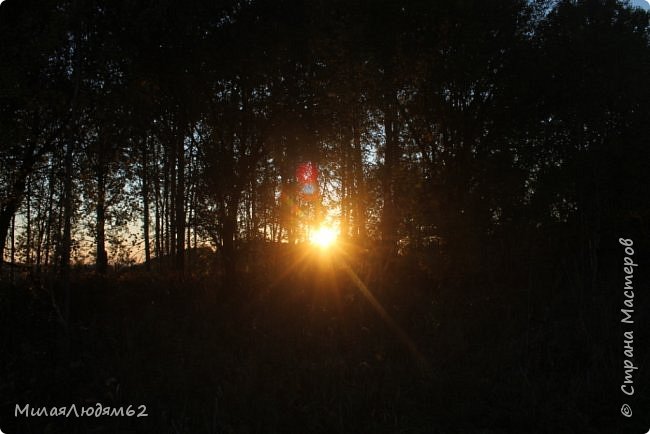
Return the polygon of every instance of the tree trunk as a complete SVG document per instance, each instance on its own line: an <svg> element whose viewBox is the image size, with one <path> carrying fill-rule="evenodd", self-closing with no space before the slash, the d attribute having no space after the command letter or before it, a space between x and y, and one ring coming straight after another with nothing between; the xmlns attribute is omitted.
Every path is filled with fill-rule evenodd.
<svg viewBox="0 0 650 434"><path fill-rule="evenodd" d="M165 263L167 262L170 251L170 220L168 211L170 206L170 164L168 152L165 147L163 150L163 194L161 215L162 223L163 243L162 241L163 252L163 256L165 256Z"/></svg>
<svg viewBox="0 0 650 434"><path fill-rule="evenodd" d="M154 161L155 173L154 171L155 209L155 255L158 260L158 268L160 268L160 261L162 249L161 236L161 213L160 215L161 207L160 182L160 177L158 161L158 143L154 147Z"/></svg>
<svg viewBox="0 0 650 434"><path fill-rule="evenodd" d="M149 228L150 224L149 207L149 188L148 165L148 142L145 140L142 147L142 188L143 210L143 232L145 256L145 266L147 271L151 271L150 256L150 243Z"/></svg>
<svg viewBox="0 0 650 434"><path fill-rule="evenodd" d="M0 257L0 271L4 260L4 248L6 244L8 232L13 218L19 208L25 192L27 178L33 169L38 156L34 154L34 150L31 147L26 150L20 167L17 173L8 198L0 209L0 245L3 249L3 253Z"/></svg>
<svg viewBox="0 0 650 434"><path fill-rule="evenodd" d="M7 242L7 237L11 227L12 220L17 208L9 203L0 213L0 241L2 248L2 253L0 256L0 274L3 267L5 247Z"/></svg>
<svg viewBox="0 0 650 434"><path fill-rule="evenodd" d="M240 196L239 192L233 192L235 193L223 202L221 217L223 221L221 239L222 237L222 254L224 261L224 286L229 291L233 290L237 280L237 253L235 247L235 239L238 231L237 222L237 214L240 201Z"/></svg>
<svg viewBox="0 0 650 434"><path fill-rule="evenodd" d="M105 220L106 174L106 168L100 150L99 155L99 161L96 168L97 194L96 213L96 269L99 274L105 274L108 266L108 259L105 247Z"/></svg>
<svg viewBox="0 0 650 434"><path fill-rule="evenodd" d="M222 254L224 262L224 284L225 290L229 292L233 290L236 282L236 256L234 240L237 226L236 219L236 215L232 215L230 211L228 211L225 216L223 224L222 235Z"/></svg>
<svg viewBox="0 0 650 434"><path fill-rule="evenodd" d="M54 207L55 178L55 171L54 158L52 158L49 180L48 208L47 209L47 219L45 231L44 260L44 265L46 270L48 269L50 262L50 256L52 240L53 213Z"/></svg>
<svg viewBox="0 0 650 434"><path fill-rule="evenodd" d="M65 170L64 177L63 230L63 234L60 246L60 267L61 283L63 287L63 320L66 325L68 324L70 312L70 269L71 247L72 206L73 147L72 143L67 143L64 164Z"/></svg>
<svg viewBox="0 0 650 434"><path fill-rule="evenodd" d="M26 236L25 257L25 261L26 265L31 265L31 254L32 234L31 227L32 223L31 218L31 201L32 191L31 180L27 179L26 213Z"/></svg>
<svg viewBox="0 0 650 434"><path fill-rule="evenodd" d="M384 202L382 211L381 226L381 232L382 240L387 248L392 251L396 244L397 224L397 220L394 192L394 174L399 156L396 119L396 99L394 93L391 92L384 111L385 145L383 173L381 179L383 199Z"/></svg>
<svg viewBox="0 0 650 434"><path fill-rule="evenodd" d="M176 147L176 155L178 166L176 188L176 207L175 211L176 215L176 263L176 271L182 274L184 270L184 257L185 235L185 178L184 174L185 166L184 143L184 137L180 133Z"/></svg>
<svg viewBox="0 0 650 434"><path fill-rule="evenodd" d="M168 145L168 158L170 166L170 184L169 189L170 201L166 213L169 217L169 231L168 235L169 241L169 252L170 266L175 266L175 256L177 247L177 224L176 220L177 214L177 200L180 200L177 196L178 189L177 184L177 175L176 144ZM174 259L174 263L170 262Z"/></svg>
<svg viewBox="0 0 650 434"><path fill-rule="evenodd" d="M354 223L355 225L354 234L361 242L365 242L366 236L365 195L365 188L363 172L363 164L361 138L361 131L359 123L359 115L355 109L352 116L353 154L354 161L353 168L355 184L354 211Z"/></svg>
<svg viewBox="0 0 650 434"><path fill-rule="evenodd" d="M35 253L35 269L37 274L40 274L41 269L42 247L43 240L44 238L46 217L44 214L42 201L38 201L36 221L37 221L37 231L35 243L36 252ZM40 184L40 189L41 195L44 188L44 184L42 181Z"/></svg>
<svg viewBox="0 0 650 434"><path fill-rule="evenodd" d="M10 278L12 283L14 282L15 274L15 213L11 220L11 235L10 258L10 262L11 266L10 271Z"/></svg>
<svg viewBox="0 0 650 434"><path fill-rule="evenodd" d="M341 153L340 157L341 169L341 190L340 194L341 200L341 209L340 232L341 239L347 239L350 232L351 202L352 183L350 165L350 148L351 144L349 135L346 128L344 133L341 138Z"/></svg>

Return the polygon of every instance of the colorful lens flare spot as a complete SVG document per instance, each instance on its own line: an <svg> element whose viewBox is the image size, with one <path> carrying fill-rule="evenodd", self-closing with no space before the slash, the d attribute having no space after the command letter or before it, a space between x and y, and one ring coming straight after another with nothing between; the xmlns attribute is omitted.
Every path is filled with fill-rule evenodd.
<svg viewBox="0 0 650 434"><path fill-rule="evenodd" d="M298 167L296 171L296 175L299 182L307 184L308 183L314 183L317 178L317 170L314 164L310 162L304 162L306 163L301 163Z"/></svg>
<svg viewBox="0 0 650 434"><path fill-rule="evenodd" d="M299 190L304 199L310 201L314 199L317 191L317 169L315 165L310 162L304 162L299 165L296 170L296 176L300 185Z"/></svg>
<svg viewBox="0 0 650 434"><path fill-rule="evenodd" d="M304 184L301 190L304 195L313 195L315 192L315 186L312 184Z"/></svg>

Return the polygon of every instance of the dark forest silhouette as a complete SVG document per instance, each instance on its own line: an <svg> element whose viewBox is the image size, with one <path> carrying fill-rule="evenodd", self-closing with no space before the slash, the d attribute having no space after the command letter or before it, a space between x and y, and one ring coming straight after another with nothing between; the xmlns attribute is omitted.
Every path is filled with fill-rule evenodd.
<svg viewBox="0 0 650 434"><path fill-rule="evenodd" d="M543 1L268 1L6 0L0 7L0 243L3 247L0 280L0 427L8 433L167 432L173 433L374 432L432 433L615 432L648 428L642 408L650 408L648 376L639 370L634 419L621 417L623 253L619 238L634 239L637 294L643 293L650 224L650 32L648 12L613 0ZM147 404L148 418L14 418L15 404L58 406L98 402L109 405ZM641 366L648 357L650 301L640 294L635 301L635 358ZM305 242L332 215L340 236L328 252Z"/></svg>

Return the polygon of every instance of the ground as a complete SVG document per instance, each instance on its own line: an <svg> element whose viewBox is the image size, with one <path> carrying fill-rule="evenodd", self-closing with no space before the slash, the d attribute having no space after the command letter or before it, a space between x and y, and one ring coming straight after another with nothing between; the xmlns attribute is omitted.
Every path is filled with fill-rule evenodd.
<svg viewBox="0 0 650 434"><path fill-rule="evenodd" d="M598 432L617 423L616 399L597 395L602 384L616 383L617 369L603 369L597 352L584 344L577 317L557 314L551 324L536 324L515 297L527 292L510 283L453 278L442 281L413 266L408 258L397 259L380 274L360 276L391 320L381 316L343 268L311 256L292 269L288 263L261 268L251 265L238 276L235 290L221 287L219 276L195 275L162 277L137 268L102 277L83 270L73 276L69 348L48 294L41 288L25 282L3 286L3 371L0 427L7 433L362 433L451 433ZM32 406L146 406L147 417L14 417L15 405Z"/></svg>

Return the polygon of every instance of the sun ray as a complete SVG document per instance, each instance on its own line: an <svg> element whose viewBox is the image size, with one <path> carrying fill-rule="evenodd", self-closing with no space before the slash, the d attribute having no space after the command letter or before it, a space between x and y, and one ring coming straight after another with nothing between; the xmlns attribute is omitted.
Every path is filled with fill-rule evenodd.
<svg viewBox="0 0 650 434"><path fill-rule="evenodd" d="M345 261L340 261L342 267L352 280L355 285L389 327L397 336L400 340L408 349L415 359L419 367L425 371L430 371L430 365L424 356L417 348L414 342L389 314L375 297L365 284Z"/></svg>
<svg viewBox="0 0 650 434"><path fill-rule="evenodd" d="M268 284L267 288L270 289L275 287L281 282L289 275L297 269L299 265L305 264L308 257L310 253L308 250L303 250L283 271L279 274Z"/></svg>

